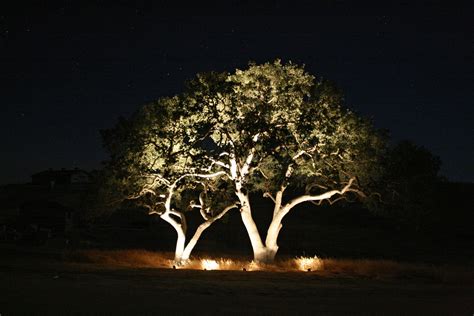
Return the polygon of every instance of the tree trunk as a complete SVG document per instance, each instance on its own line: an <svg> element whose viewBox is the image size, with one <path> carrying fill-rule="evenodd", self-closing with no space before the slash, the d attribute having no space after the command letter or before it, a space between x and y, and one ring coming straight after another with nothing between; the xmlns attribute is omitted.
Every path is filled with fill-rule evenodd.
<svg viewBox="0 0 474 316"><path fill-rule="evenodd" d="M217 215L211 218L209 218L204 222L199 225L194 234L184 249L184 251L182 255L182 260L188 260L190 257L191 253L201 236L204 231L209 227L217 220L218 220L224 216L228 211L237 206L236 204L233 204L226 207Z"/></svg>
<svg viewBox="0 0 474 316"><path fill-rule="evenodd" d="M278 237L282 227L282 221L287 212L286 208L279 209L275 214L268 228L266 237L265 244L262 243L260 236L258 233L256 225L251 215L251 210L250 207L242 209L241 213L242 219L249 235L252 245L254 255L254 259L256 262L267 263L272 263L274 260L279 248L277 243Z"/></svg>
<svg viewBox="0 0 474 316"><path fill-rule="evenodd" d="M288 214L292 208L301 203L309 201L319 201L329 199L336 195L342 195L350 190L357 193L362 194L355 189L351 189L351 186L355 180L355 178L351 178L347 184L340 190L331 190L319 195L303 195L293 199L284 205L281 204L284 188L277 192L276 196L272 199L275 203L273 218L268 228L265 244L263 244L254 221L251 215L251 210L248 196L242 193L241 186L237 186L237 191L236 193L241 203L241 214L243 222L246 228L251 241L254 254L254 260L258 262L270 263L274 261L275 256L278 250L277 240L282 226L282 219Z"/></svg>
<svg viewBox="0 0 474 316"><path fill-rule="evenodd" d="M267 247L263 247L260 251L256 252L254 252L254 261L258 262L259 263L273 263L275 258L276 252L277 254L277 249L272 249Z"/></svg>
<svg viewBox="0 0 474 316"><path fill-rule="evenodd" d="M241 217L244 225L247 231L252 247L254 255L254 260L259 261L266 257L266 249L262 241L256 225L252 217L250 204L248 196L241 193L238 196L241 203Z"/></svg>
<svg viewBox="0 0 474 316"><path fill-rule="evenodd" d="M172 225L175 230L177 233L177 237L176 244L174 261L177 263L181 263L183 260L183 255L185 247L186 235L182 225L174 220L167 212L160 216L160 217L171 225Z"/></svg>
<svg viewBox="0 0 474 316"><path fill-rule="evenodd" d="M251 212L250 202L248 196L241 194L239 197L242 206L241 209L241 217L250 239L253 251L255 261L263 263L272 263L278 250L277 239L282 226L281 222L283 218L283 212L278 212L276 213L268 229L265 244L263 243L254 220L253 219Z"/></svg>
<svg viewBox="0 0 474 316"><path fill-rule="evenodd" d="M181 259L184 261L189 259L192 251L197 243L197 242L206 228L207 228L211 225L213 221L207 221L203 223L197 228L197 229L195 233L184 249Z"/></svg>
<svg viewBox="0 0 474 316"><path fill-rule="evenodd" d="M273 218L271 222L267 231L267 237L266 235L265 245L267 249L267 258L268 262L272 262L279 248L279 247L277 243L278 237L282 227L281 221L282 223L283 216L281 216L281 212L277 212Z"/></svg>
<svg viewBox="0 0 474 316"><path fill-rule="evenodd" d="M181 230L177 231L177 239L176 244L174 261L177 263L181 263L183 261L188 259L189 257L188 258L184 258L185 243L186 237L183 231Z"/></svg>

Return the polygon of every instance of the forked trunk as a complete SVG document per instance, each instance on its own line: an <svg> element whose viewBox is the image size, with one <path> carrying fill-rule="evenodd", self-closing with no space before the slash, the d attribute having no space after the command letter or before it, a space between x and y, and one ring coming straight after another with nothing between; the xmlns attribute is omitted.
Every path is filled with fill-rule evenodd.
<svg viewBox="0 0 474 316"><path fill-rule="evenodd" d="M241 212L241 217L250 239L254 256L254 261L264 263L272 263L274 260L279 248L277 243L278 237L282 227L282 221L287 212L285 208L278 209L273 218L271 223L268 228L264 245L252 216L251 211L250 202L247 196L243 196L241 200L242 205Z"/></svg>
<svg viewBox="0 0 474 316"><path fill-rule="evenodd" d="M205 229L209 227L212 223L213 222L207 221L203 223L197 228L197 229L195 233L188 243L185 247L181 257L182 262L183 261L188 260L190 257L191 253Z"/></svg>
<svg viewBox="0 0 474 316"><path fill-rule="evenodd" d="M209 227L216 221L224 216L228 211L237 206L236 204L232 204L223 209L219 214L213 217L209 218L204 222L199 225L192 237L186 245L186 227L184 215L182 213L182 221L183 222L179 223L172 218L169 213L162 214L161 218L171 224L175 229L177 233L177 237L175 253L175 258L174 260L178 265L183 263L189 259L192 251L200 238L203 232Z"/></svg>
<svg viewBox="0 0 474 316"><path fill-rule="evenodd" d="M251 213L250 201L246 195L239 196L241 203L241 217L250 239L254 256L254 261L264 263L272 263L278 250L277 239L282 226L281 222L283 217L279 215L275 216L274 217L268 229L265 244L263 243L254 220Z"/></svg>
<svg viewBox="0 0 474 316"><path fill-rule="evenodd" d="M274 249L266 247L261 248L258 252L254 252L254 261L260 263L273 263L278 249Z"/></svg>

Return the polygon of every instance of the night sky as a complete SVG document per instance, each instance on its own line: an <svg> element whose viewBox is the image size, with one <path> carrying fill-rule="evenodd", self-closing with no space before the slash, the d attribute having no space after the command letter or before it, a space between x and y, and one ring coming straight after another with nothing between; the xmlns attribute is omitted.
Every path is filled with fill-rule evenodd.
<svg viewBox="0 0 474 316"><path fill-rule="evenodd" d="M99 130L113 126L119 116L128 116L140 106L161 96L182 92L184 81L203 71L232 71L237 67L245 67L250 59L259 63L279 58L307 65L306 69L313 74L335 81L344 91L349 105L359 113L373 118L376 126L389 129L394 141L409 139L429 149L443 160L442 174L454 181L474 181L473 39L474 2L441 1L410 1L388 5L383 0L377 5L355 5L348 1L308 1L304 2L260 1L222 1L194 7L173 1L63 1L23 2L19 8L0 5L0 132L1 137L0 184L27 182L31 174L49 168L99 168L101 161L107 158L102 148Z"/></svg>

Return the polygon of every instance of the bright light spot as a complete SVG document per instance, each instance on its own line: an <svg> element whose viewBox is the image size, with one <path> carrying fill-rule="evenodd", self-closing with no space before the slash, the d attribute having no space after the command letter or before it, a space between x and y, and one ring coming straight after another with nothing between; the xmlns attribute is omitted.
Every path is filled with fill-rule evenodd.
<svg viewBox="0 0 474 316"><path fill-rule="evenodd" d="M322 267L323 261L316 256L312 257L298 257L294 259L297 265L299 270L304 271L311 271L320 270Z"/></svg>
<svg viewBox="0 0 474 316"><path fill-rule="evenodd" d="M216 260L206 259L202 259L201 261L201 265L204 270L218 270L219 268L219 264Z"/></svg>
<svg viewBox="0 0 474 316"><path fill-rule="evenodd" d="M256 271L261 270L261 268L257 262L253 261L251 261L248 266L247 269L249 271Z"/></svg>

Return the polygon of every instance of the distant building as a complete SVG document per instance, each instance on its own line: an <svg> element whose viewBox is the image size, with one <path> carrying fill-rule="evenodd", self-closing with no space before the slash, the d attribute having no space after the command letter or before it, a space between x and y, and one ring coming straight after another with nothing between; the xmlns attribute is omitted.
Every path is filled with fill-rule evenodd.
<svg viewBox="0 0 474 316"><path fill-rule="evenodd" d="M43 171L36 173L31 176L32 180L32 184L37 185L41 185L53 187L56 185L84 184L92 183L92 180L90 174L80 169L77 168L73 169L67 169L55 170L51 169Z"/></svg>
<svg viewBox="0 0 474 316"><path fill-rule="evenodd" d="M0 187L0 240L5 237L8 231L15 231L20 239L27 237L45 239L69 233L80 218L80 214L84 211L85 206L84 202L92 187L94 182L96 171L88 172L77 168L73 169L46 170L31 175L31 183L7 185Z"/></svg>

